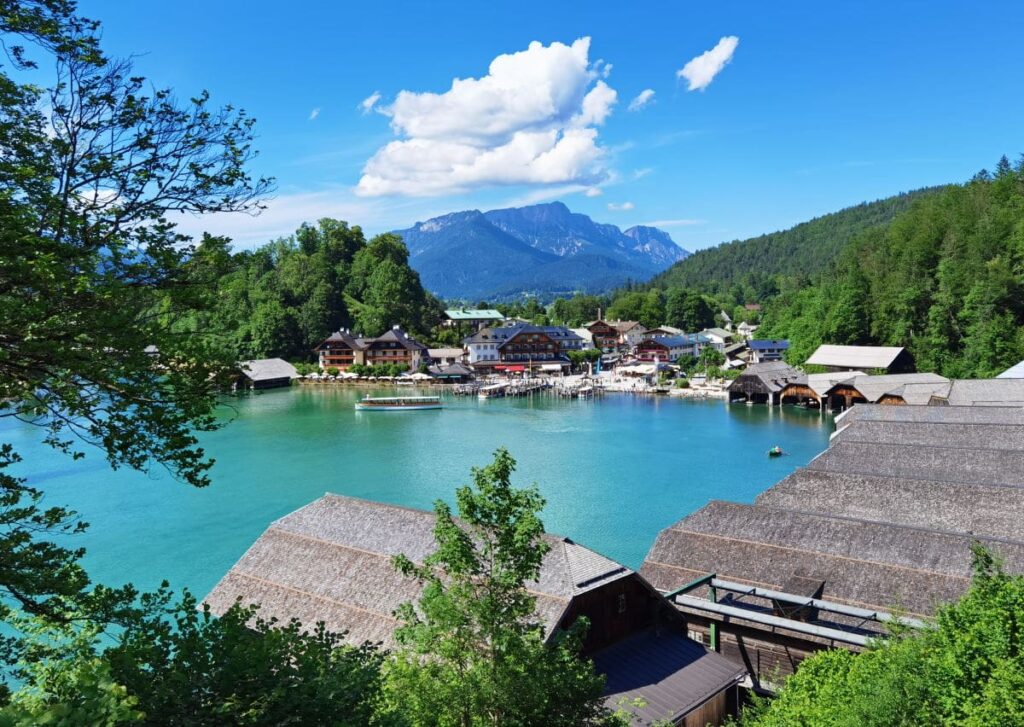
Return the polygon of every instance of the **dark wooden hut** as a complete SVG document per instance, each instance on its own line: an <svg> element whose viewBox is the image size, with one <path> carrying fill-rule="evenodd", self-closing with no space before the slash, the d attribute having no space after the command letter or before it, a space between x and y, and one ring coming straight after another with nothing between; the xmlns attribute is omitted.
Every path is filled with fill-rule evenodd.
<svg viewBox="0 0 1024 727"><path fill-rule="evenodd" d="M749 365L740 376L735 379L729 386L728 391L730 401L744 400L756 403L778 404L780 400L780 394L787 384L801 378L801 373L784 362L769 362Z"/></svg>

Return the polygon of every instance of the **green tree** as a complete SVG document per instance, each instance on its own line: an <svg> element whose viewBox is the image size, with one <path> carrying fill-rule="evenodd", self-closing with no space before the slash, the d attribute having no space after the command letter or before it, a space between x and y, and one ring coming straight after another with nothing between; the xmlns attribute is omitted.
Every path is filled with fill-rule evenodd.
<svg viewBox="0 0 1024 727"><path fill-rule="evenodd" d="M549 549L538 514L545 503L535 486L517 490L509 482L516 463L506 450L500 448L491 464L473 471L474 485L457 489L458 521L444 502L435 503L436 522L434 532L437 550L420 565L401 555L395 565L404 574L417 578L424 586L420 602L399 608L398 650L385 667L385 696L391 712L403 714L413 725L580 725L601 723L610 718L602 704L603 679L578 655L585 624L579 623L547 644L527 584L539 577L542 560Z"/></svg>
<svg viewBox="0 0 1024 727"><path fill-rule="evenodd" d="M918 633L902 632L858 655L842 650L821 652L804 661L773 701L759 703L743 715L742 724L751 727L781 727L786 724L831 727L917 725L989 727L1024 724L1024 642L1021 638L1021 625L1024 621L1024 576L1006 576L986 551L979 549L974 554L974 576L968 593L958 602L939 609L935 627Z"/></svg>
<svg viewBox="0 0 1024 727"><path fill-rule="evenodd" d="M298 725L323 724L359 726L369 724L376 707L383 654L371 646L355 647L343 643L344 634L328 632L321 623L307 629L294 620L286 624L261 618L255 607L234 606L218 619L187 592L177 601L166 587L142 596L138 605L121 606L111 620L117 634L113 644L92 616L60 622L35 618L19 618L14 624L36 636L15 671L24 684L5 708L0 708L0 724L139 724L176 726L207 725Z"/></svg>

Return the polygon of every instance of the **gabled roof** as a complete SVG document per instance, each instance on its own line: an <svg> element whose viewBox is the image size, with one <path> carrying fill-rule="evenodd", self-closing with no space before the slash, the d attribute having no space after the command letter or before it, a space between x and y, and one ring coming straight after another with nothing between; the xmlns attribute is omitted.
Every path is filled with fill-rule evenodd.
<svg viewBox="0 0 1024 727"><path fill-rule="evenodd" d="M785 362L780 361L776 362L768 362L748 365L741 375L734 380L729 386L730 390L742 390L743 381L752 377L759 379L769 392L775 393L780 391L789 383L800 378L801 373Z"/></svg>
<svg viewBox="0 0 1024 727"><path fill-rule="evenodd" d="M432 348L427 350L427 355L431 358L458 358L464 355L464 352L462 348Z"/></svg>
<svg viewBox="0 0 1024 727"><path fill-rule="evenodd" d="M931 403L947 404L951 406L1024 406L1024 378L996 378L992 379L954 380L949 383L948 391L935 392L932 396Z"/></svg>
<svg viewBox="0 0 1024 727"><path fill-rule="evenodd" d="M319 351L325 348L326 344L331 343L343 343L353 350L363 350L365 347L361 340L352 335L346 330L340 330L333 333L317 346L313 351Z"/></svg>
<svg viewBox="0 0 1024 727"><path fill-rule="evenodd" d="M859 371L845 372L846 371L804 375L789 383L796 385L803 385L813 390L819 397L823 397L832 387L838 383L850 380L855 377L866 375Z"/></svg>
<svg viewBox="0 0 1024 727"><path fill-rule="evenodd" d="M718 337L722 338L726 341L730 340L733 334L720 327L712 327L703 330L701 333L714 335Z"/></svg>
<svg viewBox="0 0 1024 727"><path fill-rule="evenodd" d="M260 603L263 618L274 616L286 621L294 616L309 625L323 620L331 630L349 630L346 638L350 643L377 642L392 643L396 621L392 613L400 604L418 599L421 586L395 571L391 560L401 553L420 564L434 549L434 513L327 493L312 503L272 523L205 599L218 615L240 598L243 603ZM605 584L632 575L633 571L564 537L544 535L551 548L543 562L539 579L527 586L536 599L537 612L548 636L555 630L573 598Z"/></svg>
<svg viewBox="0 0 1024 727"><path fill-rule="evenodd" d="M902 347L857 346L835 345L820 345L805 363L813 365L867 369L888 369L904 351Z"/></svg>
<svg viewBox="0 0 1024 727"><path fill-rule="evenodd" d="M1024 361L1021 361L1000 374L996 377L999 378L1024 379Z"/></svg>
<svg viewBox="0 0 1024 727"><path fill-rule="evenodd" d="M662 331L668 334L673 335L680 335L684 334L684 330L667 325L661 325L647 330L645 333L649 334L658 331Z"/></svg>
<svg viewBox="0 0 1024 727"><path fill-rule="evenodd" d="M239 367L245 376L253 382L285 378L292 379L300 378L295 366L280 358L239 361Z"/></svg>
<svg viewBox="0 0 1024 727"><path fill-rule="evenodd" d="M540 333L559 341L568 341L585 340L571 330L562 326L540 326L529 323L520 322L512 326L496 327L487 327L463 339L463 344L469 344L491 342L497 342L502 344L511 338L522 333Z"/></svg>
<svg viewBox="0 0 1024 727"><path fill-rule="evenodd" d="M939 385L948 383L948 379L933 373L914 373L912 374L894 374L875 376L863 375L839 382L835 385L850 386L864 396L867 401L873 403L878 401L883 395L895 391L908 384L918 384Z"/></svg>
<svg viewBox="0 0 1024 727"><path fill-rule="evenodd" d="M748 347L752 350L785 350L789 348L789 341L786 339L752 339L748 341Z"/></svg>
<svg viewBox="0 0 1024 727"><path fill-rule="evenodd" d="M459 321L492 320L500 321L505 318L499 311L492 309L471 309L463 308L461 309L448 309L444 312L449 319Z"/></svg>
<svg viewBox="0 0 1024 727"><path fill-rule="evenodd" d="M366 348L378 343L384 343L397 342L404 348L408 350L426 350L426 347L411 337L399 327L395 326L376 338L360 339Z"/></svg>
<svg viewBox="0 0 1024 727"><path fill-rule="evenodd" d="M626 333L636 328L644 329L644 328L639 321L612 321L611 325L617 329L621 333Z"/></svg>

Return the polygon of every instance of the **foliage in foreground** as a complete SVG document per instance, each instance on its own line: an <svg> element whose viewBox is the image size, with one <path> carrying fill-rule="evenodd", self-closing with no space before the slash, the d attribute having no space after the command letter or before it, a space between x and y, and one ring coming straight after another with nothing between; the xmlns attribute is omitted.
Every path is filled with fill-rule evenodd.
<svg viewBox="0 0 1024 727"><path fill-rule="evenodd" d="M580 623L549 645L545 643L543 626L535 613L535 600L525 585L538 578L543 558L551 547L543 538L543 525L538 515L545 502L535 486L517 490L509 482L516 463L506 450L499 449L492 464L473 470L474 485L457 489L458 521L444 502L435 503L437 551L419 565L400 555L395 562L400 571L423 582L424 590L418 604L405 604L397 613L402 624L396 633L399 649L385 667L385 696L390 710L415 725L565 725L609 724L619 719L606 711L602 702L603 680L591 663L578 657L586 624Z"/></svg>
<svg viewBox="0 0 1024 727"><path fill-rule="evenodd" d="M343 643L344 634L328 632L321 623L307 632L296 620L286 624L260 618L255 607L234 606L217 619L188 592L175 602L165 585L160 591L140 597L138 606L123 606L109 621L110 632L106 634L92 613L83 621L58 622L29 616L13 619L13 625L29 635L29 645L14 673L25 684L0 711L0 727L57 724L231 725L364 725L370 723L376 703L382 654L371 647L354 648Z"/></svg>
<svg viewBox="0 0 1024 727"><path fill-rule="evenodd" d="M940 609L935 628L923 633L904 633L866 652L856 655L844 650L824 651L804 661L774 701L761 703L745 713L741 727L889 727L895 725L986 727L1010 727L1024 724L1024 576L1006 576L987 552L977 549L974 558L974 577L968 593L958 602Z"/></svg>

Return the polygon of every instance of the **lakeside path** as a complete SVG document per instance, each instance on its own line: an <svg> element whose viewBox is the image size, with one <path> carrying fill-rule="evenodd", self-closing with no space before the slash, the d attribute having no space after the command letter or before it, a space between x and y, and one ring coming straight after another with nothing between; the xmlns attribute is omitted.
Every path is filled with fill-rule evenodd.
<svg viewBox="0 0 1024 727"><path fill-rule="evenodd" d="M487 463L497 446L507 446L518 462L517 483L537 482L548 503L543 515L547 530L566 535L634 568L639 565L659 530L716 498L747 502L824 449L832 429L832 416L789 408L731 406L723 402L615 394L588 401L542 396L481 402L471 397L448 399L445 410L395 413L355 412L353 406L367 389L303 386L242 397L222 413L231 425L202 439L216 463L211 487L199 491L175 481L160 469L148 474L110 470L95 451L78 463L39 444L41 432L27 425L7 422L0 426L0 441L11 441L26 457L18 471L47 493L46 503L73 505L93 527L75 541L88 549L86 564L95 580L116 585L128 581L150 589L164 579L204 594L272 521L329 491L427 509L436 498L452 499L454 488L468 482L470 467ZM792 456L769 460L764 452L776 443Z"/></svg>

